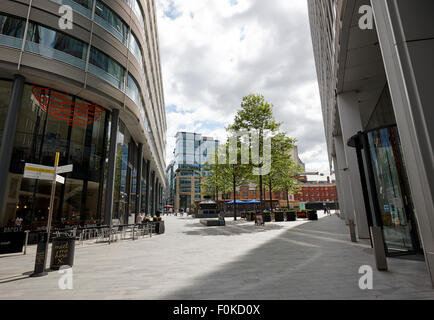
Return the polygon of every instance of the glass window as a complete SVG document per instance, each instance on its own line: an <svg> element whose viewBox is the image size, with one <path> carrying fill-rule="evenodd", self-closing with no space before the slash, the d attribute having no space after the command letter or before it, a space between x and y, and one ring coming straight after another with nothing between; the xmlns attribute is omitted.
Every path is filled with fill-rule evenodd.
<svg viewBox="0 0 434 320"><path fill-rule="evenodd" d="M91 9L92 7L92 0L71 0L79 4L88 9Z"/></svg>
<svg viewBox="0 0 434 320"><path fill-rule="evenodd" d="M186 185L190 186L191 184L191 179L189 178L181 178L180 180L180 184L182 185Z"/></svg>
<svg viewBox="0 0 434 320"><path fill-rule="evenodd" d="M132 75L128 73L128 77L126 94L136 103L136 105L143 109L142 107L140 90L137 82L132 76Z"/></svg>
<svg viewBox="0 0 434 320"><path fill-rule="evenodd" d="M98 203L100 192L100 178L103 172L102 165L105 125L105 113L89 125L72 127L66 119L62 120L55 118L55 114L49 108L54 108L52 104L44 108L40 104L30 85L25 85L22 103L18 120L8 180L5 211L0 214L0 225L4 225L18 216L22 218L25 225L30 226L34 229L45 228L48 215L51 186L51 182L40 180L22 178L25 163L28 162L52 166L54 161L55 152L60 152L60 165L73 164L74 168L73 172L65 174L66 180L64 185L57 184L53 220L53 225L61 227L67 224L84 224L93 223L102 217L98 215ZM39 92L39 96L53 102L57 95L75 102L80 99L50 89ZM98 164L92 163L99 160Z"/></svg>
<svg viewBox="0 0 434 320"><path fill-rule="evenodd" d="M144 28L144 24L143 11L141 6L137 0L131 0L131 2L132 8L138 19L142 27L143 28Z"/></svg>
<svg viewBox="0 0 434 320"><path fill-rule="evenodd" d="M23 38L24 31L25 25L25 20L9 16L4 15L0 15L0 34L17 38Z"/></svg>
<svg viewBox="0 0 434 320"><path fill-rule="evenodd" d="M95 48L96 47L91 47L90 54L89 63L105 71L109 76L107 79L103 74L102 76L105 80L109 81L120 89L122 89L123 85L123 80L125 71L123 67L117 62L113 59L101 51Z"/></svg>
<svg viewBox="0 0 434 320"><path fill-rule="evenodd" d="M370 151L376 187L377 194L383 225L383 232L386 245L388 250L407 251L415 250L417 246L413 239L411 218L412 216L412 207L406 203L411 203L411 195L406 192L408 189L405 165L402 161L402 152L397 127L389 127L377 130L368 133L368 137L370 145Z"/></svg>
<svg viewBox="0 0 434 320"><path fill-rule="evenodd" d="M142 49L137 38L136 37L133 33L130 33L129 44L129 48L132 53L133 53L140 65L141 66L143 66Z"/></svg>
<svg viewBox="0 0 434 320"><path fill-rule="evenodd" d="M61 51L81 59L85 60L87 51L87 44L70 36L60 32L32 23L29 24L28 35L27 40L35 43Z"/></svg>
<svg viewBox="0 0 434 320"><path fill-rule="evenodd" d="M53 59L61 61L75 66L84 69L87 50L87 44L68 35L30 22L29 25L25 50Z"/></svg>
<svg viewBox="0 0 434 320"><path fill-rule="evenodd" d="M127 182L128 156L128 146L131 140L130 135L126 127L122 121L120 121L119 126L117 138L117 154L116 158L115 181L113 208L113 215L114 223L123 223L127 221L127 207L128 203Z"/></svg>
<svg viewBox="0 0 434 320"><path fill-rule="evenodd" d="M95 13L96 14L95 19L98 23L102 24L104 28L114 35L125 44L127 43L128 33L128 27L116 13L99 0L96 0Z"/></svg>

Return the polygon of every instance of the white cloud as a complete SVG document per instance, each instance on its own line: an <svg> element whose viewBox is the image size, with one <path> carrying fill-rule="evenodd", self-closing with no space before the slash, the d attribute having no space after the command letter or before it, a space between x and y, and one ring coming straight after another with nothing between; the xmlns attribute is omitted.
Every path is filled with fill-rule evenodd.
<svg viewBox="0 0 434 320"><path fill-rule="evenodd" d="M174 146L174 137L177 131L195 131L204 135L222 138L224 134L224 127L230 124L240 104L242 96L252 93L260 93L273 104L275 117L283 123L282 127L291 137L295 137L298 141L300 157L306 164L307 169L328 173L328 162L321 111L308 22L306 0L275 0L271 1L257 0L158 0L157 5L161 56L166 105L174 106L167 110L168 135L167 158L171 159Z"/></svg>

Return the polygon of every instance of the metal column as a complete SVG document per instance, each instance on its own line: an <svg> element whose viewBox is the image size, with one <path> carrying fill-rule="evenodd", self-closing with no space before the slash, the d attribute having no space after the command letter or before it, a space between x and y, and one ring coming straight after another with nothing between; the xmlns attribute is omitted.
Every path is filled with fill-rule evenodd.
<svg viewBox="0 0 434 320"><path fill-rule="evenodd" d="M150 172L150 160L147 160L146 165L146 185L145 204L145 214L149 214L150 213L149 209L149 205L150 185L150 177L151 179Z"/></svg>
<svg viewBox="0 0 434 320"><path fill-rule="evenodd" d="M138 153L137 168L137 172L136 193L136 213L135 211L136 217L141 211L141 200L142 180L142 175L143 155L143 144L139 142L138 147Z"/></svg>
<svg viewBox="0 0 434 320"><path fill-rule="evenodd" d="M117 144L117 136L119 120L119 110L115 108L112 112L111 126L110 139L110 145L107 174L107 189L105 209L104 222L105 225L112 225L113 202L114 184L114 180L116 164Z"/></svg>
<svg viewBox="0 0 434 320"><path fill-rule="evenodd" d="M17 123L22 100L25 78L20 75L15 75L10 98L1 144L0 151L0 191L0 212L3 206L3 201L6 190L9 170Z"/></svg>

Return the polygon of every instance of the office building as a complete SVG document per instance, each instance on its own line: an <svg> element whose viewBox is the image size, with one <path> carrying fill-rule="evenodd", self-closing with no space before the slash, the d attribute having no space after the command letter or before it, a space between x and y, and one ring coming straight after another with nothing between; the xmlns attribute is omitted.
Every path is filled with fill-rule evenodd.
<svg viewBox="0 0 434 320"><path fill-rule="evenodd" d="M326 1L308 0L309 14L330 165L336 176L340 207L345 219L355 221L359 238L370 238L370 226L378 226L382 228L387 256L405 255L410 256L423 253L431 278L434 284L434 151L434 121L432 107L434 100L434 92L431 88L434 68L434 21L432 17L434 10L434 2L430 0L371 0L342 0Z"/></svg>
<svg viewBox="0 0 434 320"><path fill-rule="evenodd" d="M195 202L203 199L200 186L203 176L207 176L205 165L208 161L208 155L214 154L219 142L211 137L206 137L196 133L182 132L178 132L176 136L176 146L174 152L174 163L173 167L174 177L174 199L173 199L175 210L192 210Z"/></svg>
<svg viewBox="0 0 434 320"><path fill-rule="evenodd" d="M1 138L0 165L0 228L9 227L17 217L21 217L25 228L38 229L47 226L51 181L23 178L24 167L27 162L52 167L56 151L60 153L60 165L73 164L73 171L64 175L66 179L65 184L57 183L54 205L53 225L58 228L66 225L111 224L131 223L138 212L153 214L162 209L162 192L165 185L165 165L166 123L154 0L65 0L15 1L1 0L0 5L0 133ZM64 4L72 9L72 24L68 27L58 10Z"/></svg>

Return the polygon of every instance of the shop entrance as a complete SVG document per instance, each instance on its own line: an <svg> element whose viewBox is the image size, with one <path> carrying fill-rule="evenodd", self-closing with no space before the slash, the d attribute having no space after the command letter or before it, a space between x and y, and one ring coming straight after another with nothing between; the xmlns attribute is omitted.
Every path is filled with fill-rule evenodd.
<svg viewBox="0 0 434 320"><path fill-rule="evenodd" d="M360 174L362 181L366 211L368 215L368 224L382 227L385 242L386 254L389 256L420 253L422 252L412 199L410 190L397 127L393 125L364 132L360 132L349 140L349 145L356 148L358 157Z"/></svg>

